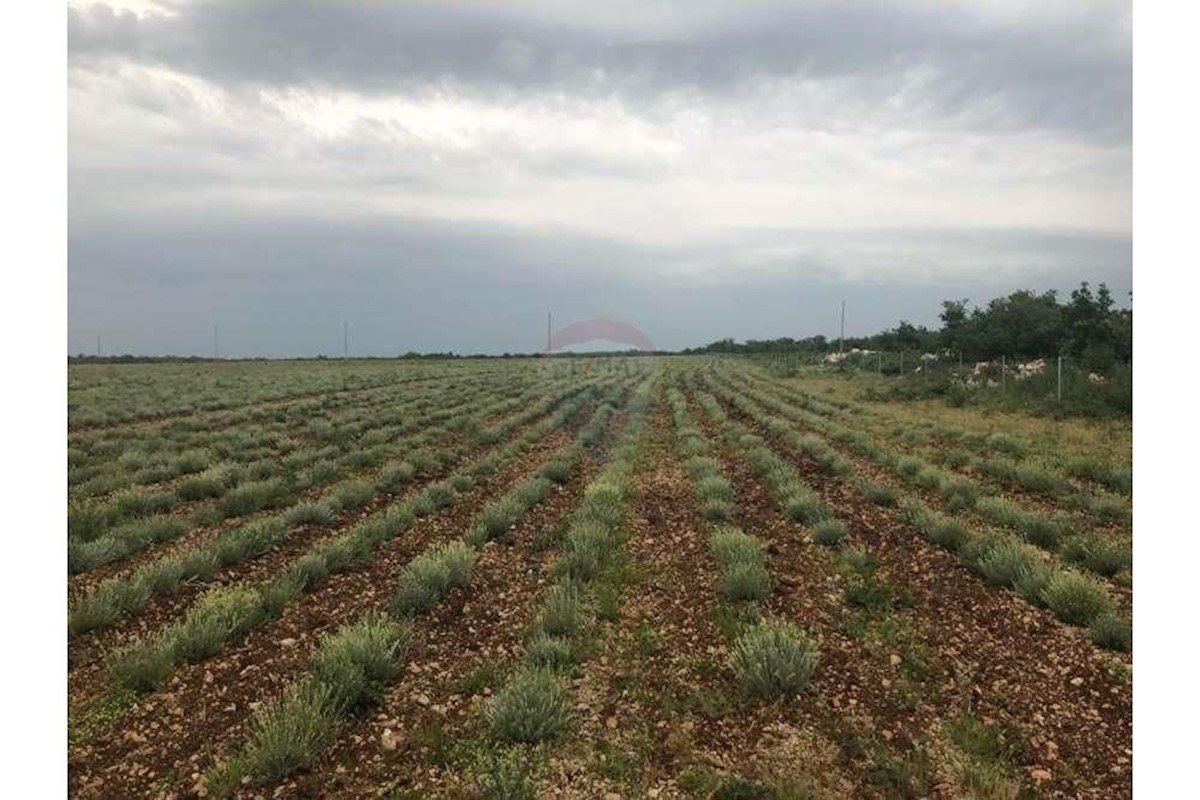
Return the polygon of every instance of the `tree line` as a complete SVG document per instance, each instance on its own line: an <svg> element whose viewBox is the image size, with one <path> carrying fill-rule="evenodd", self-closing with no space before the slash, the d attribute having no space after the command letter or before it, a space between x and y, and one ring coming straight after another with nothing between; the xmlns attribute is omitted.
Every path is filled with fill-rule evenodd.
<svg viewBox="0 0 1200 800"><path fill-rule="evenodd" d="M934 330L901 320L897 326L866 337L847 337L841 345L847 350L854 348L958 355L961 351L964 360L979 361L1008 357L1026 359L1062 355L1078 357L1089 368L1102 370L1116 363L1128 363L1132 357L1132 309L1114 308L1114 299L1104 282L1094 291L1085 280L1063 303L1054 289L1040 293L1024 289L988 301L986 305L970 307L968 298L942 301L941 328ZM773 353L794 352L821 354L837 349L839 341L819 335L800 339L787 337L738 343L729 337L684 353Z"/></svg>

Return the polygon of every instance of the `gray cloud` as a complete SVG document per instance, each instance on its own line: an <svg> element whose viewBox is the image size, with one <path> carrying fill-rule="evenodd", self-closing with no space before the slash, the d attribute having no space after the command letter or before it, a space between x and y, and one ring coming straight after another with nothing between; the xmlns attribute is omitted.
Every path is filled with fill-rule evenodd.
<svg viewBox="0 0 1200 800"><path fill-rule="evenodd" d="M768 79L852 80L863 106L973 125L1061 128L1079 136L1128 139L1131 129L1132 66L1127 4L1090 4L1066 15L1028 14L999 22L970 8L924 3L788 3L729 7L720 13L699 13L691 24L637 23L637 12L615 5L601 26L593 16L575 24L568 4L551 17L537 9L499 8L494 4L395 4L277 0L270 2L203 2L177 5L172 15L116 12L102 5L68 10L70 57L78 63L113 57L165 65L228 85L335 87L371 93L394 93L443 84L483 93L545 91L637 101L682 92L739 94Z"/></svg>

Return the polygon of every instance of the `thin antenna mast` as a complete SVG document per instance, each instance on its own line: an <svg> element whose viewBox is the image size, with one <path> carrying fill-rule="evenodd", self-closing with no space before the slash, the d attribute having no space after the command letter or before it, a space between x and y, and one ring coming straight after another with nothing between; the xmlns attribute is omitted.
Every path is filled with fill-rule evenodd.
<svg viewBox="0 0 1200 800"><path fill-rule="evenodd" d="M343 327L343 348L344 358L348 358L348 322L344 320Z"/></svg>
<svg viewBox="0 0 1200 800"><path fill-rule="evenodd" d="M841 326L839 344L839 353L842 353L844 349L844 334L845 312L845 300L843 299L841 307Z"/></svg>

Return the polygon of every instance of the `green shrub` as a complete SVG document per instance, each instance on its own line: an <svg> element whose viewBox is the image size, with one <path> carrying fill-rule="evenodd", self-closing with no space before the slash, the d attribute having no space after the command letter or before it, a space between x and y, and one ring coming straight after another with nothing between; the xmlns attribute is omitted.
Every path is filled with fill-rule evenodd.
<svg viewBox="0 0 1200 800"><path fill-rule="evenodd" d="M437 510L436 506L432 498L424 492L420 492L410 500L410 507L414 515L419 518L423 518L433 513Z"/></svg>
<svg viewBox="0 0 1200 800"><path fill-rule="evenodd" d="M265 617L259 593L252 588L231 586L214 589L202 596L179 624L172 629L169 638L175 658L191 662L196 662L217 654L227 642L242 637Z"/></svg>
<svg viewBox="0 0 1200 800"><path fill-rule="evenodd" d="M335 479L339 474L339 470L337 464L331 461L324 460L320 460L310 466L302 481L304 485L313 487L317 486L321 486Z"/></svg>
<svg viewBox="0 0 1200 800"><path fill-rule="evenodd" d="M1103 614L1092 621L1089 627L1089 637L1097 645L1104 648L1129 653L1132 649L1132 625L1130 619L1110 614Z"/></svg>
<svg viewBox="0 0 1200 800"><path fill-rule="evenodd" d="M731 501L733 497L733 487L727 479L717 473L700 478L695 485L695 497L700 505L710 500Z"/></svg>
<svg viewBox="0 0 1200 800"><path fill-rule="evenodd" d="M575 579L585 581L591 580L599 573L605 562L609 547L609 534L603 527L592 521L583 521L571 526L566 535L565 551L560 561L559 572Z"/></svg>
<svg viewBox="0 0 1200 800"><path fill-rule="evenodd" d="M329 577L329 568L325 558L319 553L314 552L303 555L295 562L290 570L292 574L296 575L303 589L307 591L324 582Z"/></svg>
<svg viewBox="0 0 1200 800"><path fill-rule="evenodd" d="M1025 576L1035 571L1043 562L1038 550L1023 542L1002 539L995 542L993 546L979 556L976 562L977 567L990 583L999 585L1014 586Z"/></svg>
<svg viewBox="0 0 1200 800"><path fill-rule="evenodd" d="M570 667L574 663L575 657L570 641L561 637L552 636L540 631L529 643L526 650L526 659L531 666L558 670Z"/></svg>
<svg viewBox="0 0 1200 800"><path fill-rule="evenodd" d="M353 533L344 535L320 545L316 551L325 562L327 569L331 572L339 571L353 565L365 563L371 558L371 551L369 543L366 539Z"/></svg>
<svg viewBox="0 0 1200 800"><path fill-rule="evenodd" d="M872 481L867 479L863 479L857 482L857 487L860 493L867 499L874 504L887 507L895 506L897 501L897 494L892 488Z"/></svg>
<svg viewBox="0 0 1200 800"><path fill-rule="evenodd" d="M737 639L731 651L730 664L744 690L752 696L769 696L793 693L803 690L809 685L818 657L818 649L815 643L787 621L763 621L748 630Z"/></svg>
<svg viewBox="0 0 1200 800"><path fill-rule="evenodd" d="M209 786L217 793L230 790L239 785L243 777L248 777L253 785L270 783L310 764L333 737L336 718L334 704L329 689L316 681L305 681L294 685L282 697L265 705L254 715L249 743L245 751L233 759L223 770L210 775Z"/></svg>
<svg viewBox="0 0 1200 800"><path fill-rule="evenodd" d="M220 565L219 560L214 552L206 551L192 551L182 554L182 572L185 577L193 578L203 581L207 581L211 579Z"/></svg>
<svg viewBox="0 0 1200 800"><path fill-rule="evenodd" d="M599 524L611 531L622 529L625 520L624 493L621 486L601 480L590 483L585 492L585 499L575 517L580 520L590 520Z"/></svg>
<svg viewBox="0 0 1200 800"><path fill-rule="evenodd" d="M498 693L490 711L489 719L494 736L503 741L534 743L554 738L566 725L568 710L568 695L550 670L532 667L519 670Z"/></svg>
<svg viewBox="0 0 1200 800"><path fill-rule="evenodd" d="M474 478L466 474L454 474L449 479L449 483L454 492L460 494L468 491L474 487L475 483Z"/></svg>
<svg viewBox="0 0 1200 800"><path fill-rule="evenodd" d="M970 538L970 533L964 524L952 518L943 515L919 503L906 503L903 508L905 519L927 540L936 545L954 552L960 551Z"/></svg>
<svg viewBox="0 0 1200 800"><path fill-rule="evenodd" d="M81 541L89 541L97 536L108 523L109 514L102 508L79 505L71 505L68 510L68 532L70 536Z"/></svg>
<svg viewBox="0 0 1200 800"><path fill-rule="evenodd" d="M117 686L139 693L147 693L157 690L168 679L174 664L174 658L169 642L157 641L133 643L118 650L109 657L108 664L109 675Z"/></svg>
<svg viewBox="0 0 1200 800"><path fill-rule="evenodd" d="M722 567L738 563L762 563L764 559L762 544L759 540L732 526L723 526L714 530L709 537L709 546L714 558Z"/></svg>
<svg viewBox="0 0 1200 800"><path fill-rule="evenodd" d="M861 546L847 546L839 553L839 561L846 568L855 573L866 575L874 572L878 566L878 559Z"/></svg>
<svg viewBox="0 0 1200 800"><path fill-rule="evenodd" d="M840 543L847 534L846 526L840 521L832 518L819 521L812 528L812 538L815 543L826 546L834 546Z"/></svg>
<svg viewBox="0 0 1200 800"><path fill-rule="evenodd" d="M1113 614L1113 602L1106 589L1101 583L1081 573L1070 570L1061 570L1052 576L1042 591L1042 598L1048 608L1060 619L1070 624L1081 625L1089 625L1099 617Z"/></svg>
<svg viewBox="0 0 1200 800"><path fill-rule="evenodd" d="M175 502L175 495L170 492L152 492L136 487L119 491L114 493L108 505L115 517L121 519L168 511Z"/></svg>
<svg viewBox="0 0 1200 800"><path fill-rule="evenodd" d="M260 588L260 600L265 619L277 619L289 605L301 596L305 590L304 577L293 569Z"/></svg>
<svg viewBox="0 0 1200 800"><path fill-rule="evenodd" d="M1019 574L1011 584L1016 592L1029 602L1038 606L1044 605L1043 593L1053 574L1053 569L1046 563L1038 561Z"/></svg>
<svg viewBox="0 0 1200 800"><path fill-rule="evenodd" d="M736 511L734 504L730 501L717 498L711 498L703 501L699 507L699 514L702 519L709 522L728 522L734 518Z"/></svg>
<svg viewBox="0 0 1200 800"><path fill-rule="evenodd" d="M1016 531L1029 541L1045 548L1054 548L1063 532L1063 525L1057 520L1028 510L1012 502L999 497L986 497L980 499L976 505L976 509L984 518L993 523Z"/></svg>
<svg viewBox="0 0 1200 800"><path fill-rule="evenodd" d="M364 706L377 704L382 698L387 685L399 671L410 633L408 627L377 614L369 614L355 623L343 626L332 636L324 640L313 657L314 672L318 680L328 688L333 706L340 714Z"/></svg>
<svg viewBox="0 0 1200 800"><path fill-rule="evenodd" d="M379 446L349 451L340 462L349 470L360 470L379 465L386 457L387 449Z"/></svg>
<svg viewBox="0 0 1200 800"><path fill-rule="evenodd" d="M221 500L220 511L226 517L243 516L267 507L285 495L287 486L279 478L242 483L230 490Z"/></svg>
<svg viewBox="0 0 1200 800"><path fill-rule="evenodd" d="M548 594L539 621L539 630L552 636L571 636L577 631L581 623L581 601L579 592L573 583L555 584Z"/></svg>
<svg viewBox="0 0 1200 800"><path fill-rule="evenodd" d="M888 586L871 581L859 579L847 586L843 594L843 598L847 605L874 613L883 613L891 610L893 606L894 596L892 591Z"/></svg>
<svg viewBox="0 0 1200 800"><path fill-rule="evenodd" d="M692 480L697 480L704 476L720 474L720 462L711 457L701 456L694 456L684 461L684 468Z"/></svg>
<svg viewBox="0 0 1200 800"><path fill-rule="evenodd" d="M1025 445L1015 438L1007 434L1000 432L996 432L987 436L984 443L987 448L1017 456L1022 456L1026 449Z"/></svg>
<svg viewBox="0 0 1200 800"><path fill-rule="evenodd" d="M1098 458L1090 457L1085 457L1072 462L1068 466L1068 474L1095 482L1115 491L1128 493L1132 488L1132 472L1128 467L1110 464Z"/></svg>
<svg viewBox="0 0 1200 800"><path fill-rule="evenodd" d="M572 473L572 461L565 459L554 459L543 466L539 473L539 475L557 484L565 484L570 480Z"/></svg>
<svg viewBox="0 0 1200 800"><path fill-rule="evenodd" d="M727 600L735 602L744 601L761 601L769 595L771 590L771 579L764 564L748 561L730 564L721 570L718 581L720 594Z"/></svg>
<svg viewBox="0 0 1200 800"><path fill-rule="evenodd" d="M176 495L181 500L189 502L218 497L227 492L228 486L216 476L204 473L185 479L176 487Z"/></svg>
<svg viewBox="0 0 1200 800"><path fill-rule="evenodd" d="M332 508L344 511L364 507L374 499L375 490L371 483L359 480L352 480L337 484L326 496L324 502Z"/></svg>
<svg viewBox="0 0 1200 800"><path fill-rule="evenodd" d="M812 525L829 518L831 514L816 494L809 491L799 491L787 498L784 504L784 510L787 516L793 520L802 524Z"/></svg>
<svg viewBox="0 0 1200 800"><path fill-rule="evenodd" d="M319 502L305 501L292 506L285 515L285 524L290 528L308 525L322 527L332 524L335 518L334 511L328 505Z"/></svg>
<svg viewBox="0 0 1200 800"><path fill-rule="evenodd" d="M508 748L490 748L475 759L474 770L479 779L483 800L535 800L538 796L532 780L530 763L525 751L520 745Z"/></svg>
<svg viewBox="0 0 1200 800"><path fill-rule="evenodd" d="M219 564L224 565L234 564L265 552L276 543L285 530L283 522L280 518L269 518L241 526L224 532L214 544L213 552Z"/></svg>
<svg viewBox="0 0 1200 800"><path fill-rule="evenodd" d="M400 615L413 616L428 611L454 586L463 584L467 581L476 557L476 552L465 544L457 542L436 547L412 560L402 573L392 603L393 610Z"/></svg>
<svg viewBox="0 0 1200 800"><path fill-rule="evenodd" d="M414 466L405 460L397 463L385 465L379 472L376 482L376 487L381 490L387 491L409 483L413 478L415 471Z"/></svg>
<svg viewBox="0 0 1200 800"><path fill-rule="evenodd" d="M520 506L522 511L544 500L550 493L552 486L552 482L543 477L537 477L518 486L511 496Z"/></svg>
<svg viewBox="0 0 1200 800"><path fill-rule="evenodd" d="M429 477L435 475L441 468L441 461L435 454L427 450L422 449L410 453L407 460L411 463L415 470L417 475L424 477Z"/></svg>
<svg viewBox="0 0 1200 800"><path fill-rule="evenodd" d="M473 522L471 530L468 535L468 540L473 544L478 546L504 535L510 527L517 523L525 511L513 497L505 497L490 504L480 511Z"/></svg>
<svg viewBox="0 0 1200 800"><path fill-rule="evenodd" d="M1121 571L1132 567L1132 542L1128 539L1087 534L1074 537L1066 542L1062 551L1063 559L1100 575L1111 576Z"/></svg>

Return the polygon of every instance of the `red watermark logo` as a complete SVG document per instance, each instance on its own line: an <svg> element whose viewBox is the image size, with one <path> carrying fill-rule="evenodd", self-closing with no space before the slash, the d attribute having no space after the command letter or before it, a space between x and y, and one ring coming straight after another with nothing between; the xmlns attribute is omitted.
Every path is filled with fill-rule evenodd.
<svg viewBox="0 0 1200 800"><path fill-rule="evenodd" d="M554 352L569 346L601 340L627 345L643 351L655 351L654 345L646 334L634 326L626 322L601 318L576 321L550 334L543 352Z"/></svg>

